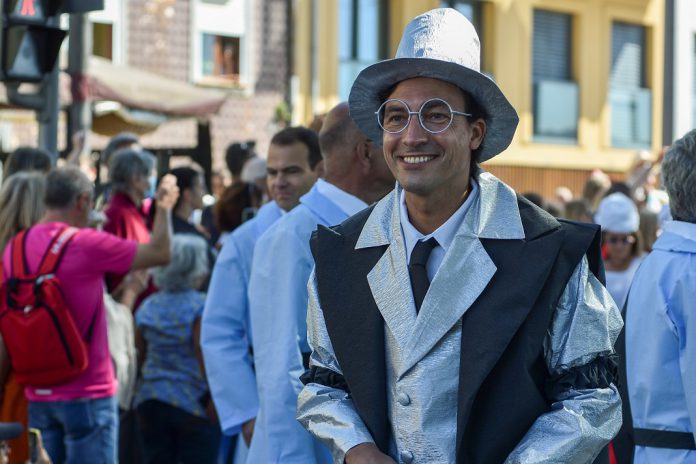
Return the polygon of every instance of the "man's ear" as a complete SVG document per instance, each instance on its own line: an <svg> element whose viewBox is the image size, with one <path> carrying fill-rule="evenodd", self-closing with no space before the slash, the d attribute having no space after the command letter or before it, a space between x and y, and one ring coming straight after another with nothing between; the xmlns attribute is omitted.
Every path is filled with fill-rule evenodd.
<svg viewBox="0 0 696 464"><path fill-rule="evenodd" d="M84 193L79 194L76 200L76 206L79 211L91 210L91 194L87 192L82 192Z"/></svg>
<svg viewBox="0 0 696 464"><path fill-rule="evenodd" d="M475 121L471 123L472 134L471 139L469 144L469 148L473 151L479 148L483 142L486 133L487 127L485 120L482 118L480 118Z"/></svg>
<svg viewBox="0 0 696 464"><path fill-rule="evenodd" d="M374 162L371 158L370 145L370 140L365 139L356 144L355 150L357 162L361 164L365 170L369 170Z"/></svg>

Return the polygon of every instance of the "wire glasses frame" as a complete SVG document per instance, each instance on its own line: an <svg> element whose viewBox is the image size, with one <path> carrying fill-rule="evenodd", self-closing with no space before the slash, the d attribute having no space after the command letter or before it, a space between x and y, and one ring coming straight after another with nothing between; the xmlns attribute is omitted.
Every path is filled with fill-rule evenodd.
<svg viewBox="0 0 696 464"><path fill-rule="evenodd" d="M382 103L379 108L375 113L379 126L386 132L393 134L397 134L402 132L408 127L412 115L418 115L418 119L421 126L424 130L432 134L436 134L446 131L451 125L455 114L466 117L473 117L473 114L454 110L448 102L439 98L433 98L424 102L418 111L411 111L407 103L399 99L389 99ZM387 105L397 103L403 107L391 113L388 121L383 120L386 118ZM424 108L426 111L424 121Z"/></svg>

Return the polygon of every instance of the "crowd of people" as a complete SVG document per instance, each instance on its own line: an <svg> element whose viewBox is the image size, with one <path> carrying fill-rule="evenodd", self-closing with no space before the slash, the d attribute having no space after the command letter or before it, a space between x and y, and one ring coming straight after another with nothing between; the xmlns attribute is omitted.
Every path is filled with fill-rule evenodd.
<svg viewBox="0 0 696 464"><path fill-rule="evenodd" d="M348 100L333 107L314 128L288 127L273 135L265 157L259 156L252 140L229 145L225 159L230 176L213 172L208 195L203 171L193 163L176 167L157 180L157 160L132 133L114 136L101 154L98 189L72 159L57 168L42 150L22 148L9 155L0 192L1 303L0 384L0 441L10 440L10 454L1 462L22 463L29 460L26 428L40 430L36 463L387 463L696 462L693 422L696 418L694 296L696 286L696 130L677 141L653 163L645 160L620 183L593 171L581 193L560 186L551 200L530 191L521 195L479 166L507 148L519 122L515 111L496 84L479 71L479 40L471 23L454 9L435 9L414 19L406 28L396 58L369 66L358 75ZM88 359L83 367L59 382L39 381L26 366L27 346L50 346L52 339L15 341L13 326L38 315L44 309L57 315L63 300L20 305L19 289L28 274L37 290L47 281L58 286ZM36 275L52 253L59 255L51 274Z"/></svg>

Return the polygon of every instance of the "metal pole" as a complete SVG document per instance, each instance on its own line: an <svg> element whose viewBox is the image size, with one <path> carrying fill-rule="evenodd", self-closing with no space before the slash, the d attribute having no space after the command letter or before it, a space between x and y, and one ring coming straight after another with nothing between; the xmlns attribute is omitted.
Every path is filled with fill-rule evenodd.
<svg viewBox="0 0 696 464"><path fill-rule="evenodd" d="M91 103L82 92L83 84L88 67L88 63L93 44L92 33L92 25L85 13L70 14L69 21L69 29L70 33L69 44L68 65L67 70L72 79L73 99L70 109L70 125L71 135L78 131L91 129L92 121ZM89 147L85 146L85 150L89 151Z"/></svg>
<svg viewBox="0 0 696 464"><path fill-rule="evenodd" d="M54 166L58 158L57 144L58 128L59 88L59 67L57 63L54 68L44 79L42 86L42 92L45 97L45 105L43 109L37 112L37 118L39 122L39 147L47 151L50 155Z"/></svg>

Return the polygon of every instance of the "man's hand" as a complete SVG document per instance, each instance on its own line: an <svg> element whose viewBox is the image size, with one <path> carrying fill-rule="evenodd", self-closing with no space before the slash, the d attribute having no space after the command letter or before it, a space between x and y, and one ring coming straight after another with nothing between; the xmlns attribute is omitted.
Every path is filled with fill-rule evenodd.
<svg viewBox="0 0 696 464"><path fill-rule="evenodd" d="M255 417L246 422L242 426L242 436L247 447L250 447L251 442L253 435L255 424Z"/></svg>
<svg viewBox="0 0 696 464"><path fill-rule="evenodd" d="M374 443L363 443L350 449L347 453L345 459L345 464L395 464L395 461L390 457L382 453Z"/></svg>
<svg viewBox="0 0 696 464"><path fill-rule="evenodd" d="M156 199L158 207L170 210L174 207L179 196L179 190L176 177L171 174L167 174L161 178L156 194Z"/></svg>

